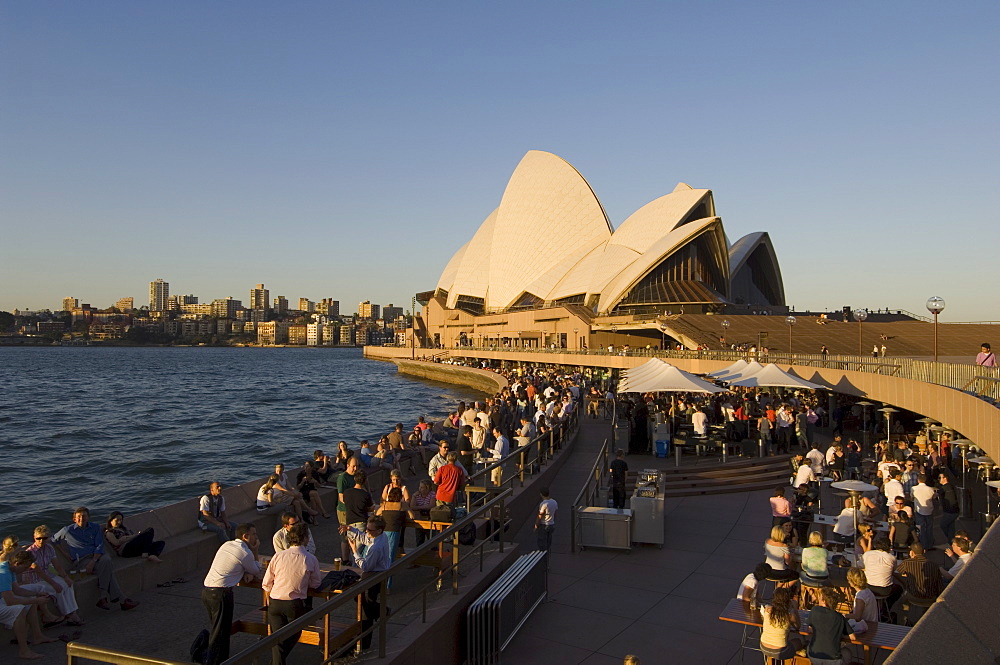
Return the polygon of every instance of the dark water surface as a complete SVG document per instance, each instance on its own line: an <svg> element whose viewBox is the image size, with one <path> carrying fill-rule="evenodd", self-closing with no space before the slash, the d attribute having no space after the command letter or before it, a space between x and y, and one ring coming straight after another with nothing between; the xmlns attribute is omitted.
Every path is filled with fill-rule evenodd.
<svg viewBox="0 0 1000 665"><path fill-rule="evenodd" d="M267 475L278 462L297 467L318 447L331 452L341 438L356 448L358 441L388 433L397 421L411 428L419 415L441 417L461 399L482 397L472 390L398 375L394 364L363 359L361 349L67 347L37 348L0 347L0 530L0 534L15 533L26 543L33 527L44 522L56 529L70 522L72 507L86 504L101 523L112 508L122 510L127 515L202 494L213 478L230 485Z"/></svg>

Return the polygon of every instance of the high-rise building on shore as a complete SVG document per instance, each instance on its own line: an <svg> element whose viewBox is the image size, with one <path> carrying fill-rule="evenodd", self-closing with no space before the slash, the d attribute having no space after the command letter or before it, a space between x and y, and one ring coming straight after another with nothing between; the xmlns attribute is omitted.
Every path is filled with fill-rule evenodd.
<svg viewBox="0 0 1000 665"><path fill-rule="evenodd" d="M160 278L150 282L149 289L149 305L150 311L159 312L167 311L167 301L169 297L169 283Z"/></svg>
<svg viewBox="0 0 1000 665"><path fill-rule="evenodd" d="M62 299L62 311L67 311L71 312L79 306L79 299L72 297L67 297Z"/></svg>
<svg viewBox="0 0 1000 665"><path fill-rule="evenodd" d="M315 310L315 303L307 298L299 298L298 305L298 310L309 313L313 313Z"/></svg>
<svg viewBox="0 0 1000 665"><path fill-rule="evenodd" d="M134 297L123 297L116 301L115 306L118 310L124 312L128 312L134 309Z"/></svg>
<svg viewBox="0 0 1000 665"><path fill-rule="evenodd" d="M255 288L250 290L249 308L253 310L266 311L269 309L269 290L265 289L263 284L257 284Z"/></svg>
<svg viewBox="0 0 1000 665"><path fill-rule="evenodd" d="M357 311L359 318L366 319L372 319L372 320L380 318L381 309L379 305L370 303L372 302L367 300L359 303Z"/></svg>
<svg viewBox="0 0 1000 665"><path fill-rule="evenodd" d="M211 305L211 315L220 319L231 319L235 318L237 310L242 308L242 302L229 297L225 299L214 299Z"/></svg>
<svg viewBox="0 0 1000 665"><path fill-rule="evenodd" d="M273 308L275 313L280 315L286 313L288 310L288 301L286 297L279 295L274 299L273 303L274 307Z"/></svg>
<svg viewBox="0 0 1000 665"><path fill-rule="evenodd" d="M398 318L403 315L403 308L399 307L396 307L391 303L382 309L382 317L387 324L393 322Z"/></svg>
<svg viewBox="0 0 1000 665"><path fill-rule="evenodd" d="M317 306L317 311L318 313L333 317L339 317L340 313L340 305L339 301L328 298L324 298Z"/></svg>

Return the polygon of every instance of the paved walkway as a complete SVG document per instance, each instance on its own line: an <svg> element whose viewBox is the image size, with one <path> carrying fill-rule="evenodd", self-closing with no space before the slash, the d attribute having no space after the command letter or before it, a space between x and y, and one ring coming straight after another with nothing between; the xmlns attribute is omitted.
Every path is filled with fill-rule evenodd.
<svg viewBox="0 0 1000 665"><path fill-rule="evenodd" d="M741 579L761 558L763 536L771 522L767 491L666 500L665 513L667 544L661 549L652 545L638 545L629 552L591 549L573 555L569 553L568 509L591 469L609 428L585 423L575 450L550 490L561 507L550 563L549 601L540 606L504 652L502 661L521 665L546 664L620 665L625 654L634 653L645 663L697 662L701 665L738 663L741 628L717 620L720 610L735 593ZM532 524L527 524L516 538L528 550L535 548ZM625 458L633 470L652 466L650 457L632 456Z"/></svg>

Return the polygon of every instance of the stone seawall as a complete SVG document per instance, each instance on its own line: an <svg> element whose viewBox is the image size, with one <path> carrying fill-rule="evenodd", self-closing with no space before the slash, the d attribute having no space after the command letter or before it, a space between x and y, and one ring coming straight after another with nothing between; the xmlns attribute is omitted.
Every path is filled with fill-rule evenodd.
<svg viewBox="0 0 1000 665"><path fill-rule="evenodd" d="M507 380L501 375L491 371L441 363L403 359L392 359L398 368L399 373L435 381L466 386L493 395L509 385Z"/></svg>

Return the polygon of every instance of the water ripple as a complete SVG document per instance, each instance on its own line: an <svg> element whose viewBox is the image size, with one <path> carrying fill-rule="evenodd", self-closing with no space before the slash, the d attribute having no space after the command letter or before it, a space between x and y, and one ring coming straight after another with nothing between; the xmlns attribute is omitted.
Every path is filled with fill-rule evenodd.
<svg viewBox="0 0 1000 665"><path fill-rule="evenodd" d="M5 368L5 387L0 393L0 445L6 453L2 470L6 481L0 533L15 532L26 538L33 526L44 522L55 528L69 522L71 508L87 504L98 517L115 508L131 513L193 497L213 478L229 485L265 475L277 461L297 466L317 448L333 450L341 438L351 445L386 434L398 420L412 425L418 416L441 417L460 400L481 397L470 390L398 375L393 364L364 360L359 350L160 348L0 348L0 365Z"/></svg>

